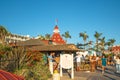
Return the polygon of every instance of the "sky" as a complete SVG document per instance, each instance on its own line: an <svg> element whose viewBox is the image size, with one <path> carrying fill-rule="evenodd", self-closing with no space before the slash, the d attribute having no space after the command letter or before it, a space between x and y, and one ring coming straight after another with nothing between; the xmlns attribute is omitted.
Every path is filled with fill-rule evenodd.
<svg viewBox="0 0 120 80"><path fill-rule="evenodd" d="M35 37L38 35L53 34L53 30L56 24L58 25L60 32L61 35L65 33L68 30L72 38L67 40L68 42L66 43L75 43L73 44L79 43L83 43L83 40L80 36L79 38L79 33L84 32L88 33L89 38L86 40L91 41L89 40L95 41L94 35L96 31L103 34L102 35L101 37L106 37L106 41L108 41L110 39L114 39L116 40L115 45L120 44L120 0L0 0L0 25L4 26L7 30L14 34L25 35L30 35L30 37ZM57 24L56 21L56 20L58 20Z"/></svg>

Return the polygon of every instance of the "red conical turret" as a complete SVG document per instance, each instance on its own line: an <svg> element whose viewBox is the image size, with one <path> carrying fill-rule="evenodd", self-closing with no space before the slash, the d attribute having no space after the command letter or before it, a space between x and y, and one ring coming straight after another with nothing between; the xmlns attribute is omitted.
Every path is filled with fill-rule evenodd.
<svg viewBox="0 0 120 80"><path fill-rule="evenodd" d="M56 25L53 32L55 33L59 33L60 32L58 26Z"/></svg>
<svg viewBox="0 0 120 80"><path fill-rule="evenodd" d="M53 36L52 34L51 40L56 44L65 44L65 42L62 38L59 32L60 32L58 26L56 25L53 31Z"/></svg>

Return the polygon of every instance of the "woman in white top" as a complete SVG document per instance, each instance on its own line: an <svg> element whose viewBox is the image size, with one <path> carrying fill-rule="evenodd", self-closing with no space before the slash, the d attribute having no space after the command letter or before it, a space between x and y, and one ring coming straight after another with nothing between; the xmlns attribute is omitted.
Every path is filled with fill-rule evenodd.
<svg viewBox="0 0 120 80"><path fill-rule="evenodd" d="M116 62L116 72L120 72L120 57L118 55L115 60Z"/></svg>
<svg viewBox="0 0 120 80"><path fill-rule="evenodd" d="M54 57L53 59L54 52L51 52L49 56L48 56L49 68L51 74L53 74L53 63Z"/></svg>
<svg viewBox="0 0 120 80"><path fill-rule="evenodd" d="M77 54L75 58L76 58L76 62L77 66L76 64L76 70L79 71L80 69L81 59L81 55L79 54Z"/></svg>

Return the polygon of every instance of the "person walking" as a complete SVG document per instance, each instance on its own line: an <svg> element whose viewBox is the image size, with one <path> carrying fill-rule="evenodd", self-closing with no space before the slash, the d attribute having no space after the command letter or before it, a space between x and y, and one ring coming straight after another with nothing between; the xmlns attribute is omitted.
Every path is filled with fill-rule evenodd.
<svg viewBox="0 0 120 80"><path fill-rule="evenodd" d="M90 61L91 68L91 72L95 72L96 70L96 56L92 55L94 56L91 56Z"/></svg>
<svg viewBox="0 0 120 80"><path fill-rule="evenodd" d="M81 59L81 57L79 53L78 53L75 58L76 60L76 71L80 71Z"/></svg>
<svg viewBox="0 0 120 80"><path fill-rule="evenodd" d="M115 60L116 64L116 72L119 73L120 71L120 57L118 55Z"/></svg>
<svg viewBox="0 0 120 80"><path fill-rule="evenodd" d="M55 58L56 65L55 70L58 70L59 71L60 66L59 62L60 64L60 55L58 53Z"/></svg>
<svg viewBox="0 0 120 80"><path fill-rule="evenodd" d="M53 59L54 61L53 57L54 53L52 51L48 57L49 67L49 69L51 74L53 74Z"/></svg>
<svg viewBox="0 0 120 80"><path fill-rule="evenodd" d="M107 60L104 55L103 55L101 59L102 63L102 75L105 71L106 65L107 64Z"/></svg>
<svg viewBox="0 0 120 80"><path fill-rule="evenodd" d="M43 54L43 57L42 57L45 65L47 65L47 55L45 54Z"/></svg>

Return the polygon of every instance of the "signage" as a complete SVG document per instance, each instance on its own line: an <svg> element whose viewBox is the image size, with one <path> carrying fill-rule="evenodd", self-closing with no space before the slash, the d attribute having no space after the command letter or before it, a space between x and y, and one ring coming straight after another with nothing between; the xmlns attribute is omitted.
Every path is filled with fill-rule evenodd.
<svg viewBox="0 0 120 80"><path fill-rule="evenodd" d="M61 63L61 67L65 69L69 69L72 68L73 60L73 58L71 54L62 54L61 57L62 62Z"/></svg>

